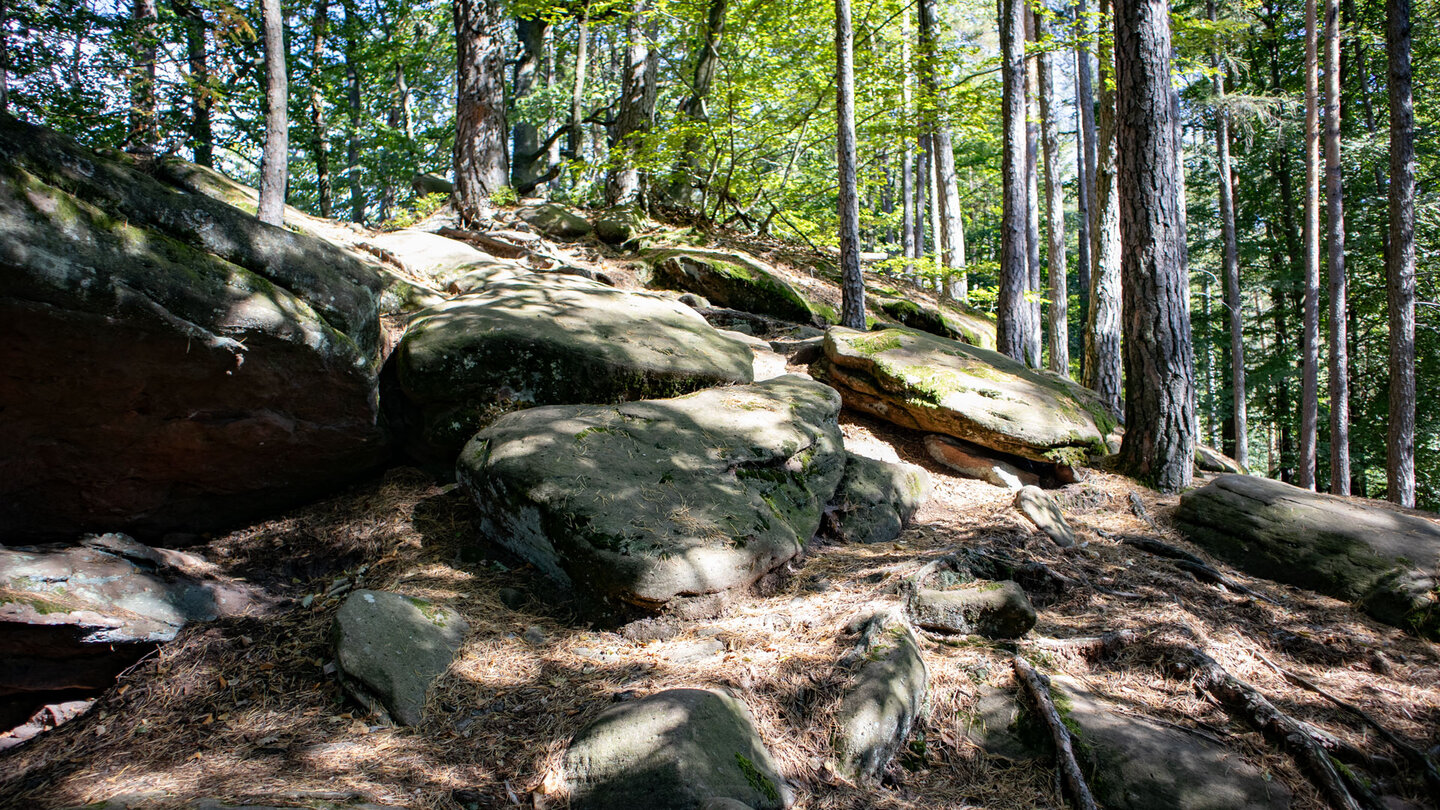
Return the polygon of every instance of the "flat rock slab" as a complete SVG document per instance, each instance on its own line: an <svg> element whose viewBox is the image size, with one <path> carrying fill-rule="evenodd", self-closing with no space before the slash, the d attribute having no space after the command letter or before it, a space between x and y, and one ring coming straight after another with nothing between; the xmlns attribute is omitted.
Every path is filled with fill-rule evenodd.
<svg viewBox="0 0 1440 810"><path fill-rule="evenodd" d="M681 688L662 691L645 698L613 705L575 735L564 755L564 775L572 807L582 810L693 810L709 800L728 799L758 810L776 810L790 806L792 795L755 728L747 706L727 693L705 689Z"/></svg>
<svg viewBox="0 0 1440 810"><path fill-rule="evenodd" d="M590 234L593 229L591 223L583 216L573 209L557 204L550 203L521 209L517 213L518 218L546 236L563 240L573 240L582 238Z"/></svg>
<svg viewBox="0 0 1440 810"><path fill-rule="evenodd" d="M882 293L873 299L877 309L904 326L953 340L961 341L984 349L995 350L997 341L996 324L992 319L957 306L937 305L888 296Z"/></svg>
<svg viewBox="0 0 1440 810"><path fill-rule="evenodd" d="M468 624L456 611L426 600L383 591L357 590L348 597L336 615L334 630L337 668L344 686L359 702L402 725L419 725L430 685L447 670L455 658L468 630Z"/></svg>
<svg viewBox="0 0 1440 810"><path fill-rule="evenodd" d="M1039 484L1039 476L993 456L993 451L985 451L951 437L932 433L925 436L924 445L928 455L937 463L964 477L984 481L998 487L1014 490Z"/></svg>
<svg viewBox="0 0 1440 810"><path fill-rule="evenodd" d="M1197 471L1246 475L1248 471L1234 459L1208 446L1197 444L1195 451L1195 467Z"/></svg>
<svg viewBox="0 0 1440 810"><path fill-rule="evenodd" d="M827 331L824 357L816 369L842 393L846 406L905 427L948 435L1005 453L1044 462L1074 464L1105 448L1104 437L1109 425L1102 408L1076 383L1031 369L999 353L907 329L895 328L866 333L834 326Z"/></svg>
<svg viewBox="0 0 1440 810"><path fill-rule="evenodd" d="M867 780L876 778L905 744L916 721L925 709L928 692L928 673L914 632L899 613L881 612L864 621L861 638L841 663L854 667L854 672L836 714L835 746L838 770L852 780Z"/></svg>
<svg viewBox="0 0 1440 810"><path fill-rule="evenodd" d="M1187 538L1248 574L1306 588L1360 605L1364 611L1381 621L1435 638L1440 637L1440 611L1436 610L1432 595L1440 586L1440 526L1424 519L1328 495L1311 492L1274 480L1251 476L1221 475L1205 486L1182 495L1175 517L1177 527Z"/></svg>
<svg viewBox="0 0 1440 810"><path fill-rule="evenodd" d="M819 527L823 506L830 501L847 463L838 426L839 397L829 387L792 375L750 385L713 389L674 399L641 401L612 406L556 406L511 413L475 436L459 457L456 476L480 507L482 532L583 596L657 608L676 597L717 592L749 584L798 553Z"/></svg>
<svg viewBox="0 0 1440 810"><path fill-rule="evenodd" d="M931 485L928 473L915 465L882 461L854 453L847 453L846 470L828 510L831 533L843 542L880 543L892 541L901 533L930 494Z"/></svg>
<svg viewBox="0 0 1440 810"><path fill-rule="evenodd" d="M1037 615L1024 590L1016 582L1005 580L949 590L919 589L911 601L910 610L915 623L924 628L940 632L969 635L974 634L997 639L1019 638L1031 630L1037 621Z"/></svg>
<svg viewBox="0 0 1440 810"><path fill-rule="evenodd" d="M652 397L673 396L718 385L747 382L753 378L753 354L745 344L721 335L693 310L657 295L624 291L573 277L537 276L533 279L496 283L479 292L462 295L419 314L391 359L397 390L387 407L407 440L408 449L421 460L450 462L475 432L506 412L537 405L617 402Z"/></svg>
<svg viewBox="0 0 1440 810"><path fill-rule="evenodd" d="M1063 548L1073 547L1077 541L1075 535L1059 506L1051 496L1038 486L1031 485L1020 488L1014 499L1014 506L1018 510L1057 545Z"/></svg>
<svg viewBox="0 0 1440 810"><path fill-rule="evenodd" d="M745 254L694 248L668 248L648 252L644 258L653 267L653 285L699 294L719 306L796 323L821 325L838 320L833 309L811 302L773 268L761 261Z"/></svg>
<svg viewBox="0 0 1440 810"><path fill-rule="evenodd" d="M365 240L367 244L392 256L403 264L409 270L430 280L442 289L460 275L464 274L472 264L498 264L487 254L464 242L424 231L403 229L379 234Z"/></svg>

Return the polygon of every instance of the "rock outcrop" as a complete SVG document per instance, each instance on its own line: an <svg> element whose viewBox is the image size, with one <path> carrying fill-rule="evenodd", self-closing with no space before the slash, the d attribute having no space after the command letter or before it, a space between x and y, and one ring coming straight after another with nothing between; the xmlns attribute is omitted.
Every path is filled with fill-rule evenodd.
<svg viewBox="0 0 1440 810"><path fill-rule="evenodd" d="M517 217L540 233L555 239L566 240L575 240L589 235L593 229L591 223L577 212L560 204L547 203L538 206L522 208L517 211Z"/></svg>
<svg viewBox="0 0 1440 810"><path fill-rule="evenodd" d="M391 359L396 389L387 401L387 413L411 453L422 461L449 463L474 433L509 411L539 405L617 402L652 397L675 396L711 386L749 382L753 377L753 354L745 344L721 335L691 309L656 295L623 291L594 282L560 276L537 276L532 279L494 283L477 292L459 296L419 314Z"/></svg>
<svg viewBox="0 0 1440 810"><path fill-rule="evenodd" d="M1208 485L1182 495L1175 517L1177 526L1187 538L1248 574L1306 588L1358 604L1364 611L1381 621L1435 638L1440 636L1440 612L1433 596L1440 591L1440 526L1420 518L1304 490L1276 480L1240 475L1221 475Z"/></svg>
<svg viewBox="0 0 1440 810"><path fill-rule="evenodd" d="M702 295L715 305L791 322L821 326L838 320L833 310L810 301L776 271L759 260L744 254L696 248L668 248L648 252L645 257L653 269L653 285Z"/></svg>
<svg viewBox="0 0 1440 810"><path fill-rule="evenodd" d="M882 293L873 297L876 309L903 326L990 350L996 350L996 326L993 320L958 306L935 305L886 295Z"/></svg>
<svg viewBox="0 0 1440 810"><path fill-rule="evenodd" d="M6 118L0 125L0 270L0 496L0 534L6 538L115 529L157 534L182 526L191 531L217 527L330 490L375 467L388 451L377 417L376 376L380 358L379 299L384 285L371 267L333 244L267 225L224 203L165 184L117 157L98 155L46 130Z"/></svg>
<svg viewBox="0 0 1440 810"><path fill-rule="evenodd" d="M1044 462L1070 465L1092 453L1103 452L1108 425L1102 409L1088 401L1086 391L1070 381L1032 370L996 352L899 327L866 333L834 326L827 331L824 357L815 370L839 390L847 406L905 427L948 435L1005 453Z"/></svg>
<svg viewBox="0 0 1440 810"><path fill-rule="evenodd" d="M345 689L368 708L403 725L419 725L430 686L451 665L468 631L468 624L456 611L426 600L383 591L359 590L352 592L336 614L334 630L337 669Z"/></svg>
<svg viewBox="0 0 1440 810"><path fill-rule="evenodd" d="M715 800L729 800L757 810L780 810L791 805L792 794L756 730L749 709L735 697L717 690L681 688L662 691L644 698L620 703L606 710L575 735L564 754L564 780L570 795L570 806L582 810L693 810Z"/></svg>
<svg viewBox="0 0 1440 810"><path fill-rule="evenodd" d="M615 406L556 406L511 413L474 437L459 458L456 476L480 507L482 531L564 585L597 601L617 600L654 609L679 596L712 593L747 585L796 554L813 535L844 471L846 459L837 422L840 400L829 387L792 375L751 385L709 390L676 399L638 401Z"/></svg>

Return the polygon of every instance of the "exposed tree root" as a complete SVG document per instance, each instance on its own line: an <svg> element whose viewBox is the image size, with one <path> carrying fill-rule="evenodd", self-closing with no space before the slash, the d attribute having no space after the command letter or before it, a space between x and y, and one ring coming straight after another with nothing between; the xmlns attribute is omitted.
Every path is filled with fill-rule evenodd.
<svg viewBox="0 0 1440 810"><path fill-rule="evenodd" d="M1061 776L1076 810L1098 810L1098 806L1085 781L1072 747L1070 732L1063 722L1050 696L1048 681L1021 654L1013 657L1013 666L1018 679L1030 696L1039 714L1049 729L1056 751L1057 771Z"/></svg>

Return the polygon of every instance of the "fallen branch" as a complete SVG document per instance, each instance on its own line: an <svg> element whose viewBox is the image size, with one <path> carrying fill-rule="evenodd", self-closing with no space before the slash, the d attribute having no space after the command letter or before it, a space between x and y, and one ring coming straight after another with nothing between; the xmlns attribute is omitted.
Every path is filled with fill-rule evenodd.
<svg viewBox="0 0 1440 810"><path fill-rule="evenodd" d="M1128 497L1132 512L1139 518L1143 520L1151 529L1158 529L1157 524L1149 514L1144 502L1136 492L1130 490Z"/></svg>
<svg viewBox="0 0 1440 810"><path fill-rule="evenodd" d="M1013 666L1018 679L1029 694L1039 714L1049 729L1056 750L1057 768L1069 790L1072 803L1077 810L1099 810L1086 782L1074 754L1070 731L1064 724L1050 696L1048 679L1044 678L1022 655L1016 655L1013 659Z"/></svg>
<svg viewBox="0 0 1440 810"><path fill-rule="evenodd" d="M1185 644L1179 647L1186 657L1177 663L1180 671L1191 674L1195 688L1208 694L1230 713L1241 717L1273 739L1304 766L1329 803L1338 810L1361 810L1361 806L1350 792L1328 753L1300 722L1283 713L1253 687L1229 674L1217 661L1193 645Z"/></svg>
<svg viewBox="0 0 1440 810"><path fill-rule="evenodd" d="M1200 565L1205 565L1204 561L1197 556L1172 545L1142 535L1124 534L1112 535L1123 544L1134 547L1154 555L1170 559L1182 560Z"/></svg>

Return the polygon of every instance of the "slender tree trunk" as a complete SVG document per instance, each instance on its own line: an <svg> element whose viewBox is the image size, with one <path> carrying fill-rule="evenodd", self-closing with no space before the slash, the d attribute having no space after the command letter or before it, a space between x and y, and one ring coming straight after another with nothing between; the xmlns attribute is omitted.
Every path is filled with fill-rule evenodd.
<svg viewBox="0 0 1440 810"><path fill-rule="evenodd" d="M1214 86L1217 102L1215 135L1217 156L1218 191L1223 247L1224 299L1229 322L1232 413L1234 437L1233 457L1242 466L1248 466L1247 397L1243 334L1243 303L1241 299L1230 146L1229 112L1225 105L1225 76L1222 62L1217 52L1212 63L1215 71ZM1209 0L1208 9L1210 20L1216 20L1215 0Z"/></svg>
<svg viewBox="0 0 1440 810"><path fill-rule="evenodd" d="M937 73L939 25L936 0L919 0L921 76L932 117L926 124L932 135L932 152L935 165L936 195L939 205L940 228L938 241L941 247L939 261L941 276L957 275L961 280L961 301L968 297L963 247L964 241L952 140L948 125L937 119L943 106L943 98Z"/></svg>
<svg viewBox="0 0 1440 810"><path fill-rule="evenodd" d="M1389 332L1389 422L1387 440L1387 498L1405 507L1414 507L1416 494L1415 453L1416 369L1415 331L1416 263L1414 230L1415 212L1415 165L1411 54L1411 0L1387 0L1388 89L1390 101L1389 251L1387 263L1387 289Z"/></svg>
<svg viewBox="0 0 1440 810"><path fill-rule="evenodd" d="M285 196L288 176L288 79L286 71L283 10L280 0L262 0L261 6L266 75L266 105L265 128L266 134L261 169L258 211L260 221L278 226L283 224Z"/></svg>
<svg viewBox="0 0 1440 810"><path fill-rule="evenodd" d="M1043 49L1038 58L1039 88L1045 181L1047 252L1047 269L1049 292L1049 370L1069 378L1068 302L1065 218L1059 130L1054 99L1055 75L1053 53ZM1037 39L1049 39L1044 20L1036 18Z"/></svg>
<svg viewBox="0 0 1440 810"><path fill-rule="evenodd" d="M1350 495L1348 359L1347 344L1347 295L1344 214L1341 157L1341 109L1339 0L1326 0L1325 25L1325 68L1326 76L1325 131L1326 179L1330 308L1329 313L1329 363L1331 492L1341 495Z"/></svg>
<svg viewBox="0 0 1440 810"><path fill-rule="evenodd" d="M310 121L310 152L316 168L318 200L321 216L328 218L332 215L333 196L328 154L328 136L321 71L328 25L329 0L316 0L311 29L310 63L307 78Z"/></svg>
<svg viewBox="0 0 1440 810"><path fill-rule="evenodd" d="M927 138L928 149L926 153L927 161L925 168L927 175L931 240L934 263L937 269L943 268L944 234L938 177L938 150L935 137L932 133Z"/></svg>
<svg viewBox="0 0 1440 810"><path fill-rule="evenodd" d="M921 133L917 138L917 164L915 168L915 193L914 234L915 256L918 260L926 255L926 240L929 185L929 137ZM908 275L914 276L913 266Z"/></svg>
<svg viewBox="0 0 1440 810"><path fill-rule="evenodd" d="M611 163L606 182L606 201L610 206L630 204L638 200L641 194L641 174L637 165L641 139L649 128L651 113L646 101L655 98L648 88L646 73L650 58L646 30L647 0L636 0L626 25L627 46L625 63L622 67L621 92Z"/></svg>
<svg viewBox="0 0 1440 810"><path fill-rule="evenodd" d="M571 98L568 141L569 158L577 160L583 159L584 143L583 120L585 116L583 107L585 87L588 76L590 26L589 22L590 4L588 0L582 5L580 16L577 22L577 49Z"/></svg>
<svg viewBox="0 0 1440 810"><path fill-rule="evenodd" d="M1297 474L1297 485L1310 490L1316 489L1319 341L1319 261L1320 224L1319 213L1320 178L1319 143L1317 25L1316 0L1306 0L1305 104L1306 110L1304 157L1306 180L1304 207L1304 259L1305 263L1301 434Z"/></svg>
<svg viewBox="0 0 1440 810"><path fill-rule="evenodd" d="M1100 92L1095 204L1092 213L1092 254L1095 262L1091 280L1090 303L1086 332L1085 385L1095 391L1098 397L1117 419L1124 414L1122 399L1121 304L1122 288L1117 144L1116 137L1116 97L1113 86L1115 65L1111 39L1104 33L1110 29L1111 0L1100 0L1099 9L1104 22L1097 51L1098 77Z"/></svg>
<svg viewBox="0 0 1440 810"><path fill-rule="evenodd" d="M503 78L504 43L501 31L502 11L497 0L456 0L454 7L457 49L456 141L454 151L455 195L457 211L462 222L475 223L487 216L489 196L505 186L510 176L506 149L505 90Z"/></svg>
<svg viewBox="0 0 1440 810"><path fill-rule="evenodd" d="M344 21L346 32L345 55L345 67L348 111L346 160L350 194L351 220L356 223L365 223L366 203L362 181L360 161L360 122L362 111L362 101L357 64L361 21L355 11L355 0L344 0Z"/></svg>
<svg viewBox="0 0 1440 810"><path fill-rule="evenodd" d="M1001 258L997 318L997 346L999 351L1024 363L1030 342L1031 320L1025 294L1029 286L1028 241L1027 218L1031 204L1026 176L1026 81L1027 67L1024 54L1026 0L1000 0L999 28L1001 37L1003 90L1002 119L1004 138L1002 169L1003 192L1001 234Z"/></svg>
<svg viewBox="0 0 1440 810"><path fill-rule="evenodd" d="M516 64L512 83L514 100L518 104L532 95L536 88L536 75L542 60L549 23L542 18L518 18L516 22L517 37L522 48L520 57ZM518 119L512 128L511 184L517 188L531 183L544 174L548 166L547 155L539 154L540 142L538 130L534 124Z"/></svg>
<svg viewBox="0 0 1440 810"><path fill-rule="evenodd" d="M915 151L907 137L901 157L902 164L901 177L901 237L903 254L906 259L918 258L915 208L915 174L914 167ZM903 71L901 90L904 121L908 124L913 118L912 75L910 45L911 27L909 10L902 15L901 56ZM907 262L905 273L913 273L913 263Z"/></svg>
<svg viewBox="0 0 1440 810"><path fill-rule="evenodd" d="M708 121L707 100L714 75L719 65L719 46L725 31L729 0L710 0L705 23L696 41L694 65L689 94L681 106L681 119L689 125L682 142L681 152L671 187L671 196L684 204L693 205L703 171L701 160L704 140L700 125Z"/></svg>
<svg viewBox="0 0 1440 810"><path fill-rule="evenodd" d="M840 262L842 277L842 325L859 330L865 330L865 306L863 281L859 260L859 208L857 191L854 101L853 36L851 21L850 0L835 0L835 40L837 59L836 77L837 97L837 160L839 176L839 228Z"/></svg>
<svg viewBox="0 0 1440 810"><path fill-rule="evenodd" d="M1038 100L1038 65L1030 65L1026 77L1026 160L1025 167L1028 198L1027 214L1027 255L1028 277L1026 290L1028 299L1027 307L1030 323L1025 353L1025 363L1032 368L1040 368L1043 339L1042 330L1042 307L1038 294L1042 288L1040 220L1039 155L1040 115ZM1033 8L1027 4L1025 15L1025 39L1027 44L1036 42L1036 16Z"/></svg>
<svg viewBox="0 0 1440 810"><path fill-rule="evenodd" d="M9 79L10 61L9 38L9 5L7 0L0 0L0 114L9 114Z"/></svg>
<svg viewBox="0 0 1440 810"><path fill-rule="evenodd" d="M1126 430L1120 453L1123 468L1162 491L1175 492L1190 485L1195 445L1195 386L1188 300L1188 281L1183 268L1184 222L1181 211L1179 152L1172 106L1171 55L1168 0L1116 0L1115 33L1120 206L1124 286Z"/></svg>
<svg viewBox="0 0 1440 810"><path fill-rule="evenodd" d="M1089 13L1087 0L1080 0L1076 8L1076 37L1075 58L1077 122L1077 187L1078 191L1077 278L1079 286L1081 324L1088 324L1090 282L1093 266L1091 225L1095 196L1096 134L1091 66L1090 62Z"/></svg>
<svg viewBox="0 0 1440 810"><path fill-rule="evenodd" d="M184 22L189 78L190 104L191 117L188 134L194 162L202 166L213 167L213 140L211 111L213 103L210 73L208 63L207 27L202 10L188 2L177 2L174 7L177 15Z"/></svg>
<svg viewBox="0 0 1440 810"><path fill-rule="evenodd" d="M134 0L133 7L134 42L136 66L131 82L132 105L130 115L130 132L127 141L127 151L142 161L153 160L156 155L159 141L159 122L156 86L157 73L156 64L158 45L157 25L158 12L155 0Z"/></svg>

